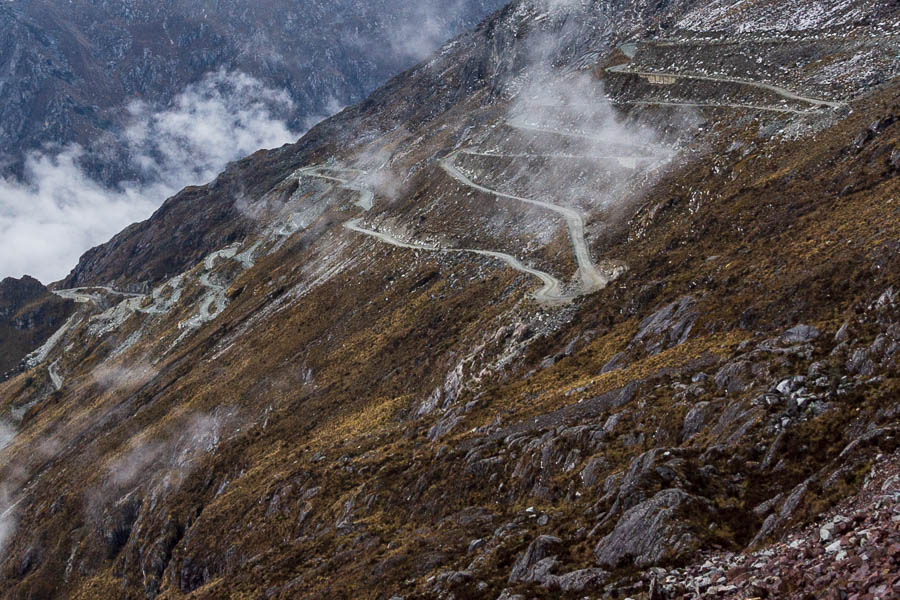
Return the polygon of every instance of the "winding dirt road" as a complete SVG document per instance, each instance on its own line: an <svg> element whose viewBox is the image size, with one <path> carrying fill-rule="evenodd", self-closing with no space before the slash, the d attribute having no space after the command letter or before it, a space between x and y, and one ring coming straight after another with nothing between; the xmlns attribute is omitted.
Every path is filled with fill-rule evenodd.
<svg viewBox="0 0 900 600"><path fill-rule="evenodd" d="M395 247L406 249L430 252L453 253L471 253L499 260L515 270L532 276L540 280L542 286L531 295L540 304L555 306L569 304L576 298L577 294L564 293L562 283L550 274L527 266L514 256L501 252L476 249L454 248L446 248L420 243L405 242L389 234L361 227L362 219L358 218L344 223L343 227L356 233L368 236ZM316 177L336 182L346 189L360 193L360 200L354 204L367 211L374 207L374 193L340 178L322 175L319 171L321 167L310 167L297 172L301 175ZM335 171L340 169L329 169ZM353 172L357 171L346 169Z"/></svg>
<svg viewBox="0 0 900 600"><path fill-rule="evenodd" d="M530 159L547 158L554 159L575 160L616 161L620 167L627 169L635 170L643 163L651 165L659 161L661 158L629 155L603 154L571 154L553 153L549 154L531 153L508 154L493 152L483 152L467 150L461 153L468 155L489 158L524 159Z"/></svg>
<svg viewBox="0 0 900 600"><path fill-rule="evenodd" d="M363 172L355 169L341 169L317 166L300 169L298 173L307 176L339 183L342 188L357 192L360 198L354 204L366 211L371 210L374 206L374 193L370 190L361 185L353 183L352 181L320 173L323 170L354 173L358 174Z"/></svg>
<svg viewBox="0 0 900 600"><path fill-rule="evenodd" d="M392 235L364 228L359 225L362 219L355 219L343 224L346 229L375 238L390 245L401 248L433 252L452 253L470 253L488 257L502 261L515 270L531 275L539 279L543 284L541 288L533 293L533 297L537 302L548 305L561 305L570 303L577 297L576 295L563 293L561 282L548 273L528 267L512 255L500 252L475 249L466 249L444 248L423 244L416 244L402 241Z"/></svg>
<svg viewBox="0 0 900 600"><path fill-rule="evenodd" d="M685 102L657 101L618 101L613 101L614 104L624 104L640 106L663 106L678 107L701 108L715 108L744 109L792 114L805 115L814 114L819 112L815 109L801 110L782 107L753 105L748 104L728 103L707 103Z"/></svg>
<svg viewBox="0 0 900 600"><path fill-rule="evenodd" d="M127 298L143 298L144 294L122 292L106 286L93 286L87 287L53 290L54 294L65 299L69 299L82 304L91 303L100 304L103 298L98 294L91 294L87 291L94 290L101 290L111 295L121 296Z"/></svg>
<svg viewBox="0 0 900 600"><path fill-rule="evenodd" d="M581 212L573 208L557 205L542 201L500 192L475 183L455 165L455 157L466 151L457 151L439 162L441 166L447 174L461 184L488 194L537 206L550 210L559 214L565 219L570 239L578 266L578 273L581 280L581 294L587 294L600 290L607 286L612 277L611 273L601 272L593 262L584 235L585 221Z"/></svg>
<svg viewBox="0 0 900 600"><path fill-rule="evenodd" d="M607 68L606 72L615 73L630 74L643 77L656 76L667 76L684 79L738 84L774 92L785 99L810 104L819 108L845 109L849 106L845 103L837 102L803 96L783 87L749 80L719 76L712 76L666 72L647 72L629 68L628 63ZM803 111L793 111L785 109L786 112L798 112L803 115ZM759 109L769 110L772 108L753 107ZM724 104L715 106L730 106Z"/></svg>

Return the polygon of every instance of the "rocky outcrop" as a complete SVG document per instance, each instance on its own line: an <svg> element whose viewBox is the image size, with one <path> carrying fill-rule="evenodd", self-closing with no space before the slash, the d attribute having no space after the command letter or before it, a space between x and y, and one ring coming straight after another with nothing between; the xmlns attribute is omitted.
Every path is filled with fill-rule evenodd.
<svg viewBox="0 0 900 600"><path fill-rule="evenodd" d="M508 583L512 584L523 583L534 583L553 591L558 591L566 593L578 593L586 590L599 588L607 579L608 573L602 569L594 568L582 569L558 575L552 573L559 564L559 560L552 553L559 549L562 542L559 538L543 535L535 539L528 547L525 553L518 558L509 576Z"/></svg>
<svg viewBox="0 0 900 600"><path fill-rule="evenodd" d="M714 520L714 510L710 503L678 489L667 489L626 511L611 533L597 543L595 553L598 562L602 567L613 568L630 565L644 567L684 558L697 549L702 542L710 522Z"/></svg>
<svg viewBox="0 0 900 600"><path fill-rule="evenodd" d="M638 330L631 342L631 347L638 347L644 350L648 355L653 355L667 349L684 343L690 335L694 324L700 315L696 300L688 295L676 301L663 307L642 321Z"/></svg>
<svg viewBox="0 0 900 600"><path fill-rule="evenodd" d="M525 553L518 558L509 575L509 583L541 581L557 563L554 557L550 556L551 552L561 544L561 539L544 535L537 538L529 545Z"/></svg>

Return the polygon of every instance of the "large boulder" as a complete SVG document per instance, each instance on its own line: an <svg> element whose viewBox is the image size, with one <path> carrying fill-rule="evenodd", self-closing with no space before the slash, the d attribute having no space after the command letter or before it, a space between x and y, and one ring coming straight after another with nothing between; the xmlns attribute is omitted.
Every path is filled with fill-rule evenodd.
<svg viewBox="0 0 900 600"><path fill-rule="evenodd" d="M715 383L718 388L728 394L734 394L742 392L750 386L754 380L754 376L751 362L743 360L738 360L727 364L720 369L716 374L714 378Z"/></svg>
<svg viewBox="0 0 900 600"><path fill-rule="evenodd" d="M681 436L681 441L688 441L705 428L714 412L716 407L710 402L703 401L698 403L691 408L685 417L682 427Z"/></svg>
<svg viewBox="0 0 900 600"><path fill-rule="evenodd" d="M604 499L613 501L608 513L609 520L645 501L661 490L677 487L687 487L688 483L688 473L695 469L687 459L692 455L689 450L656 448L634 458L619 482L608 478L608 489L604 490L605 494Z"/></svg>
<svg viewBox="0 0 900 600"><path fill-rule="evenodd" d="M794 327L786 331L779 336L778 341L781 345L787 346L810 343L819 337L821 333L818 329L812 326L802 324Z"/></svg>
<svg viewBox="0 0 900 600"><path fill-rule="evenodd" d="M607 580L608 573L602 569L592 568L578 570L559 575L551 573L560 564L556 556L551 554L559 549L562 543L560 539L552 536L542 535L535 539L529 546L526 551L516 562L511 572L508 582L512 584L519 583L530 583L540 585L551 590L556 590L568 593L576 593L599 587Z"/></svg>
<svg viewBox="0 0 900 600"><path fill-rule="evenodd" d="M700 545L710 517L714 514L714 507L708 501L674 488L660 491L650 499L626 511L611 532L599 541L595 549L595 555L600 566L604 568L614 568L632 565L641 568L677 560L695 551Z"/></svg>
<svg viewBox="0 0 900 600"><path fill-rule="evenodd" d="M562 543L560 539L552 536L540 535L528 547L526 551L515 563L509 577L509 583L531 583L540 580L542 575L547 575L556 562L555 558L549 555Z"/></svg>

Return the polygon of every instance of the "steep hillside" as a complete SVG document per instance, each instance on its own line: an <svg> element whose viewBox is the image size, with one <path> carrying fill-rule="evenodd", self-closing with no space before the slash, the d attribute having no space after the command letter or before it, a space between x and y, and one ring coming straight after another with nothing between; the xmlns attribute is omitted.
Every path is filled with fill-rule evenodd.
<svg viewBox="0 0 900 600"><path fill-rule="evenodd" d="M896 588L895 536L900 334L900 171L897 62L900 9L883 3L824 1L795 21L788 0L728 3L520 0L290 146L236 162L211 185L182 191L150 218L88 253L56 293L79 301L79 311L0 388L5 446L0 451L0 587L7 598L558 598L807 597L823 591L889 596Z"/></svg>

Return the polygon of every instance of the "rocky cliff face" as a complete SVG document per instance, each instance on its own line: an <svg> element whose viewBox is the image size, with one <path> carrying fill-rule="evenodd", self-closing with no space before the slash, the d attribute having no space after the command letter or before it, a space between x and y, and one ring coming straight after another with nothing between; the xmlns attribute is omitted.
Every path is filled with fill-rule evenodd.
<svg viewBox="0 0 900 600"><path fill-rule="evenodd" d="M900 340L898 175L900 171L897 66L882 55L896 52L900 12L884 3L858 4L865 18L835 0L788 27L783 19L796 2L649 3L527 0L513 3L481 26L289 146L236 162L212 185L185 190L153 215L85 256L59 293L81 300L76 315L26 361L26 370L0 386L0 409L5 420L0 575L6 597L313 598L577 598L790 597L820 590L888 596L896 587L892 559L873 539L892 545L896 485Z"/></svg>
<svg viewBox="0 0 900 600"><path fill-rule="evenodd" d="M84 163L105 182L133 174L121 130L129 121L128 104L136 99L162 108L189 85L218 69L249 74L271 89L287 91L295 105L283 115L293 130L302 131L309 122L331 114L338 107L358 102L389 77L414 64L439 43L470 27L503 4L498 0L466 0L447 7L435 2L420 2L413 8L396 0L320 2L138 2L115 3L80 0L64 3L17 0L0 5L0 145L3 149L3 173L20 172L25 152L51 145L79 144L90 149Z"/></svg>

